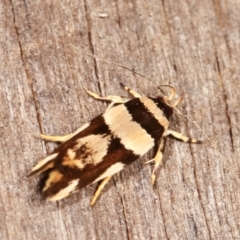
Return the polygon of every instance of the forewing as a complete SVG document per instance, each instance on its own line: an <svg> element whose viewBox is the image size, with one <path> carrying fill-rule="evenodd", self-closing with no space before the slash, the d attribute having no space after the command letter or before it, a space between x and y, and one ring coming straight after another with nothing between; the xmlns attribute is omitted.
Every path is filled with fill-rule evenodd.
<svg viewBox="0 0 240 240"><path fill-rule="evenodd" d="M90 184L98 181L123 169L125 165L137 159L139 157L134 155L132 151L125 149L121 143L120 139L114 136L105 122L104 117L101 115L91 121L87 127L69 139L58 146L51 155L40 161L32 170L29 176L44 173L44 175L39 185L44 197L51 201L55 201L64 198L73 192Z"/></svg>

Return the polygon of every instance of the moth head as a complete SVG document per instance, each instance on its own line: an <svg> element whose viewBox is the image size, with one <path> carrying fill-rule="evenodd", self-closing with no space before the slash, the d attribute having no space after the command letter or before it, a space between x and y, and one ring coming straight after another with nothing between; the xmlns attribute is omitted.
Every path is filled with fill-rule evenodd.
<svg viewBox="0 0 240 240"><path fill-rule="evenodd" d="M159 97L155 98L155 102L159 108L163 111L164 114L167 118L168 120L172 115L174 110L178 108L175 107L181 102L182 98L175 100L174 99L176 93L175 88L169 85L160 85L162 86L166 86L170 88L171 90L171 92L169 96L165 95L165 93L161 90L162 91L164 95L162 96L157 96Z"/></svg>
<svg viewBox="0 0 240 240"><path fill-rule="evenodd" d="M169 96L164 96L162 97L164 102L169 106L174 109L176 108L178 104L182 101L182 97L181 97L174 101L175 96L176 94L176 92L175 88L170 85L162 85L160 86L165 86L170 88L171 90L171 92Z"/></svg>

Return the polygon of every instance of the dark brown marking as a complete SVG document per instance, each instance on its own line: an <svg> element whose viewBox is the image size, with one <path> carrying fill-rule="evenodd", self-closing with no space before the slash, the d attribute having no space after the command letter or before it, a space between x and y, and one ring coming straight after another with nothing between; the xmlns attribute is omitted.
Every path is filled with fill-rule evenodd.
<svg viewBox="0 0 240 240"><path fill-rule="evenodd" d="M164 101L163 97L154 98L150 98L149 96L149 99L153 100L158 107L158 108L162 110L167 119L169 120L170 118L173 114L173 108L167 105Z"/></svg>
<svg viewBox="0 0 240 240"><path fill-rule="evenodd" d="M138 98L136 98L124 104L128 110L130 115L132 116L133 121L134 121L140 124L141 127L146 130L147 133L154 139L155 139L155 142L159 140L163 133L164 132L164 128L154 116L145 106Z"/></svg>
<svg viewBox="0 0 240 240"><path fill-rule="evenodd" d="M81 159L84 164L85 161L84 160L88 158L88 156L92 154L93 149L89 149L86 145L85 143L84 145L82 145L77 149L76 149L75 153L76 153L75 157L77 161L78 158L78 160Z"/></svg>

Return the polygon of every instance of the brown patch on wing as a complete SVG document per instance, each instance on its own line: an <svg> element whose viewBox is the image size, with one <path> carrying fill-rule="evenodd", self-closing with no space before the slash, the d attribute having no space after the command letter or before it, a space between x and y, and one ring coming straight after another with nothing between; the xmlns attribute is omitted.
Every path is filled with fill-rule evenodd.
<svg viewBox="0 0 240 240"><path fill-rule="evenodd" d="M118 138L112 138L111 143L109 146L108 150L107 155L105 155L101 162L96 166L90 165L86 165L81 174L81 182L79 182L79 187L81 188L86 186L96 181L96 179L99 180L107 176L103 175L106 171L108 169L112 166L117 163L121 163L125 166L135 161L139 156L140 155L135 155L132 150L127 150L121 143L120 139Z"/></svg>

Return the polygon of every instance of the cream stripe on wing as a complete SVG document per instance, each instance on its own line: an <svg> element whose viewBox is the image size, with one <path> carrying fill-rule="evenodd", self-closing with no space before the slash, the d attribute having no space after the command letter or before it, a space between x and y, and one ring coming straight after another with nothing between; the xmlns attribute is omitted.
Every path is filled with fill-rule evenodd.
<svg viewBox="0 0 240 240"><path fill-rule="evenodd" d="M140 100L144 105L153 115L158 121L164 129L168 129L169 125L169 121L168 120L164 115L161 109L159 108L158 107L151 99L145 97L141 97L143 98L140 98Z"/></svg>
<svg viewBox="0 0 240 240"><path fill-rule="evenodd" d="M108 148L110 141L111 136L109 135L106 136L102 135L93 135L93 134L82 138L80 138L76 141L77 143L73 148L69 148L67 152L67 154L64 158L62 164L71 167L79 167L77 168L82 169L86 166L84 165L90 164L95 165L102 161L103 157L107 154ZM76 154L79 150L81 154Z"/></svg>
<svg viewBox="0 0 240 240"><path fill-rule="evenodd" d="M90 123L88 123L90 122L86 123L81 127L75 131L71 137L73 137L74 136L88 127L89 127Z"/></svg>
<svg viewBox="0 0 240 240"><path fill-rule="evenodd" d="M142 156L154 146L154 139L147 133L145 129L144 129L136 122L132 120L132 118L124 104L122 104L110 109L106 112L103 115L105 122L108 126L114 136L118 137L126 149L131 150L135 153L134 154Z"/></svg>
<svg viewBox="0 0 240 240"><path fill-rule="evenodd" d="M31 173L38 170L39 169L45 165L50 161L57 157L58 153L53 153L55 154L52 154L48 156L40 161L32 168ZM39 173L41 173L40 171Z"/></svg>
<svg viewBox="0 0 240 240"><path fill-rule="evenodd" d="M71 194L72 192L76 191L78 183L79 183L79 179L75 179L71 181L68 186L62 189L54 195L47 198L47 201L56 201L64 198Z"/></svg>
<svg viewBox="0 0 240 240"><path fill-rule="evenodd" d="M96 179L95 180L93 183L94 183L107 177L111 176L115 174L123 169L125 165L123 163L119 162L116 163L112 165L101 175Z"/></svg>

